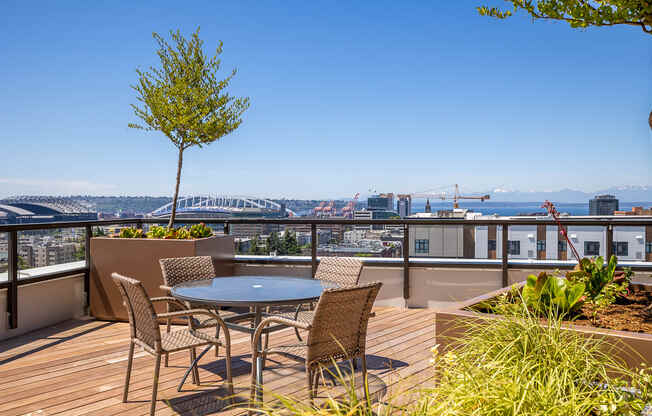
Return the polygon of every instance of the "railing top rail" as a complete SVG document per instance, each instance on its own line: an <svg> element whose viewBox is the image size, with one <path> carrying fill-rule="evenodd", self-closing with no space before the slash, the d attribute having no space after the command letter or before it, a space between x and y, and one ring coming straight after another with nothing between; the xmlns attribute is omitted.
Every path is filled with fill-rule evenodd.
<svg viewBox="0 0 652 416"><path fill-rule="evenodd" d="M435 218L428 219L418 218L386 219L367 220L357 219L275 218L178 218L176 222L181 223L242 224L317 225L439 225L556 225L555 221L548 217L536 217L530 218L521 217L517 218L465 219ZM147 224L160 224L168 221L163 218L124 218L122 219L96 220L29 223L0 225L0 232L20 231L95 226ZM652 226L652 216L621 217L577 217L561 218L560 222L564 225L593 226Z"/></svg>

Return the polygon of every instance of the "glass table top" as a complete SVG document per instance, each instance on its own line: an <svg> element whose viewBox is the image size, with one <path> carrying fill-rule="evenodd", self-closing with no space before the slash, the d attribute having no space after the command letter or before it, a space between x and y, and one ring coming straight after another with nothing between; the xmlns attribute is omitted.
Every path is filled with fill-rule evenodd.
<svg viewBox="0 0 652 416"><path fill-rule="evenodd" d="M190 302L203 303L228 306L243 306L293 304L308 302L320 297L324 289L337 287L337 283L314 279L284 276L229 276L227 277L217 277L212 279L188 282L174 286L171 291L172 296Z"/></svg>

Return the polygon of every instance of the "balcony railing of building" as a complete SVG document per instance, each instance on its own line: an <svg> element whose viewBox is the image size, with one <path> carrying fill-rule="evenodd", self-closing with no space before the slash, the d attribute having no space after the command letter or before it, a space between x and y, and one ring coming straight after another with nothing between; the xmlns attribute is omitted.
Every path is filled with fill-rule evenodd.
<svg viewBox="0 0 652 416"><path fill-rule="evenodd" d="M515 226L557 226L556 222L549 218L534 217L529 218L489 219L451 219L447 218L421 219L415 218L372 220L296 218L179 218L176 223L191 224L202 222L223 227L224 234L229 236L232 225L257 225L298 226L310 227L311 243L311 256L279 256L241 255L235 256L235 263L293 264L310 265L314 274L318 264L317 245L319 227L336 226L352 227L359 226L392 226L402 231L401 258L362 257L363 262L369 266L398 267L403 269L403 298L410 298L410 267L502 269L502 284L507 287L509 281L508 274L510 268L557 269L573 268L576 262L567 260L533 260L509 259L509 228ZM7 289L8 328L15 329L18 324L18 287L24 285L76 275L84 275L84 293L87 307L89 303L91 257L90 242L93 235L93 227L122 226L133 226L140 228L145 224L165 224L167 219L147 218L0 225L0 234L7 233L7 279L0 281L0 290ZM447 226L496 226L502 230L500 242L501 254L499 259L453 258L427 258L410 255L410 227ZM19 278L18 232L40 231L83 227L85 231L85 259L60 268L43 268L43 272ZM614 253L613 227L652 227L652 217L642 217L565 218L561 219L562 226L589 226L602 228L605 233L605 253ZM652 261L619 262L619 267L627 266L636 271L652 271Z"/></svg>

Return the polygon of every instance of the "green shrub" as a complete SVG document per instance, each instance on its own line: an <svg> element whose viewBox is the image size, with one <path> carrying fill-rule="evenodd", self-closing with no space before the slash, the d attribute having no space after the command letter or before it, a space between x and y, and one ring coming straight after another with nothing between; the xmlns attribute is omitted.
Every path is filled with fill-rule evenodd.
<svg viewBox="0 0 652 416"><path fill-rule="evenodd" d="M602 256L593 259L583 258L573 271L566 274L567 279L584 283L586 288L585 294L591 302L597 303L601 302L608 305L614 302L617 295L626 292L632 274L631 269L627 268L622 272L616 272L617 261L617 257L612 255L606 265Z"/></svg>
<svg viewBox="0 0 652 416"><path fill-rule="evenodd" d="M648 370L644 369L637 373L631 371L609 353L612 347L599 338L587 336L561 328L561 318L550 319L544 324L522 304L518 313L501 319L475 321L465 326L466 335L454 341L452 347L445 354L439 354L438 348L434 349L433 363L440 381L438 386L425 392L413 414L440 416L493 415L555 415L559 416L612 415L638 415L652 398L652 379ZM639 391L637 395L631 393L625 387Z"/></svg>
<svg viewBox="0 0 652 416"><path fill-rule="evenodd" d="M564 278L548 274L542 271L538 276L530 275L527 278L526 284L523 288L522 297L526 305L536 312L548 315L553 314L558 315L567 316L574 312L581 306L586 285L582 282L568 280Z"/></svg>
<svg viewBox="0 0 652 416"><path fill-rule="evenodd" d="M166 227L154 225L150 227L149 231L147 233L147 237L150 238L158 238L160 239L165 238L167 232L167 228Z"/></svg>
<svg viewBox="0 0 652 416"><path fill-rule="evenodd" d="M120 238L145 238L145 234L144 234L142 229L137 229L132 227L128 227L126 228L122 228L119 233L118 236Z"/></svg>
<svg viewBox="0 0 652 416"><path fill-rule="evenodd" d="M193 238L204 238L209 237L213 235L213 232L211 228L207 226L203 223L199 223L191 226L189 232L190 230L190 236Z"/></svg>

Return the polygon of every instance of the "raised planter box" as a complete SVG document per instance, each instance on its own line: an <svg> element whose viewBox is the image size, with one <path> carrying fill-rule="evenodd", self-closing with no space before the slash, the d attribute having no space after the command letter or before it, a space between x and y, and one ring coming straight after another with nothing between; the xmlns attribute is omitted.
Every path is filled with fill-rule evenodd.
<svg viewBox="0 0 652 416"><path fill-rule="evenodd" d="M130 239L99 237L91 239L90 304L91 315L98 319L115 320L127 320L127 314L117 288L111 279L111 274L115 272L141 281L150 297L166 295L158 286L164 284L158 260L162 258L208 255L212 257L218 275L233 275L234 240L233 236L215 236L209 238L190 240L142 239ZM165 312L165 304L155 304L158 312Z"/></svg>
<svg viewBox="0 0 652 416"><path fill-rule="evenodd" d="M648 366L652 365L652 334L640 333L597 328L580 325L567 324L563 327L592 337L600 337L613 346L619 358L623 359L631 369L639 367L642 362ZM471 299L459 305L454 309L437 312L435 318L435 343L440 345L441 352L447 350L453 341L464 334L464 323L481 320L504 319L499 315L475 312L466 309L481 302L489 300L510 290L510 286ZM652 285L641 285L648 289L652 289Z"/></svg>

